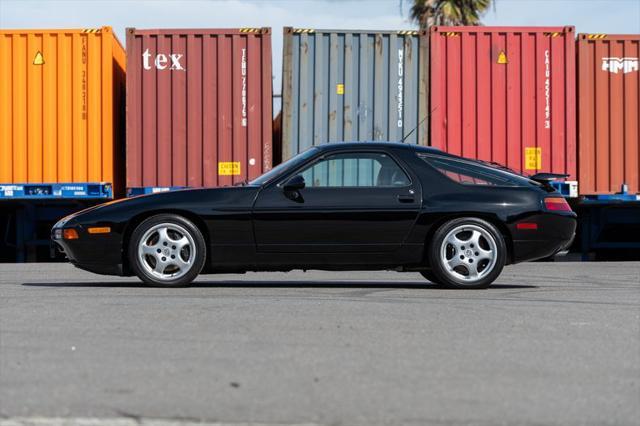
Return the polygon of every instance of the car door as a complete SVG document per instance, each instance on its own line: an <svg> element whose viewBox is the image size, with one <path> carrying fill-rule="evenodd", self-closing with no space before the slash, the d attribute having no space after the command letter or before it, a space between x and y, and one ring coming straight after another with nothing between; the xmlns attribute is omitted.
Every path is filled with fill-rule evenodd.
<svg viewBox="0 0 640 426"><path fill-rule="evenodd" d="M339 253L346 263L349 254L390 252L399 248L415 223L421 204L421 189L418 180L387 151L354 151L323 155L262 190L254 205L253 217L257 252L302 254L315 253ZM306 186L298 191L285 191L285 183L294 176L303 176Z"/></svg>

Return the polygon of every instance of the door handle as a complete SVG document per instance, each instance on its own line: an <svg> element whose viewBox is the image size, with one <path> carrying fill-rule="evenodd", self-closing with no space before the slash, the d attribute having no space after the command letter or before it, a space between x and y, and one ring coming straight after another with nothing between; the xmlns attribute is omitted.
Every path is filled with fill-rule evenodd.
<svg viewBox="0 0 640 426"><path fill-rule="evenodd" d="M397 198L399 202L404 203L413 203L415 200L415 196L412 194L404 194L402 195L398 195Z"/></svg>

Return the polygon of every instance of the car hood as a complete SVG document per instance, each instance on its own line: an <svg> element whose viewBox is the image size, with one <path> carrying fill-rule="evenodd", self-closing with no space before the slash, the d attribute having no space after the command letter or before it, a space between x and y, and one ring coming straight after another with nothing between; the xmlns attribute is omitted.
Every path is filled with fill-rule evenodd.
<svg viewBox="0 0 640 426"><path fill-rule="evenodd" d="M226 210L251 208L256 195L260 187L256 186L238 186L230 187L195 189L185 189L138 196L111 201L91 207L66 217L57 223L56 228L70 222L94 222L106 220L111 221L125 221L139 214L155 210L162 211L188 211L199 214L205 214L216 209Z"/></svg>

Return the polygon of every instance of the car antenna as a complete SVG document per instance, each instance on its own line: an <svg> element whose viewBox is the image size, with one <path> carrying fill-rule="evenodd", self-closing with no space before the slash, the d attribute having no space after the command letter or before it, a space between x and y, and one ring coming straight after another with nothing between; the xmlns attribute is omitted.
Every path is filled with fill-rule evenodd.
<svg viewBox="0 0 640 426"><path fill-rule="evenodd" d="M407 138L427 119L431 116L434 111L437 110L438 107L436 107L428 113L412 130L401 139L400 143L404 143Z"/></svg>

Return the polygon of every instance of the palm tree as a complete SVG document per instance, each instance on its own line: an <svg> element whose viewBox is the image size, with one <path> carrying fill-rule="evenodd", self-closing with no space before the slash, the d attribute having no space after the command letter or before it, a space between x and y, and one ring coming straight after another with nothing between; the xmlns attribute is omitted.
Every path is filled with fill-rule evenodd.
<svg viewBox="0 0 640 426"><path fill-rule="evenodd" d="M413 5L411 9L411 18L419 23L421 30L433 25L445 25L449 26L462 25L481 25L480 17L486 13L491 3L491 0L413 0Z"/></svg>

